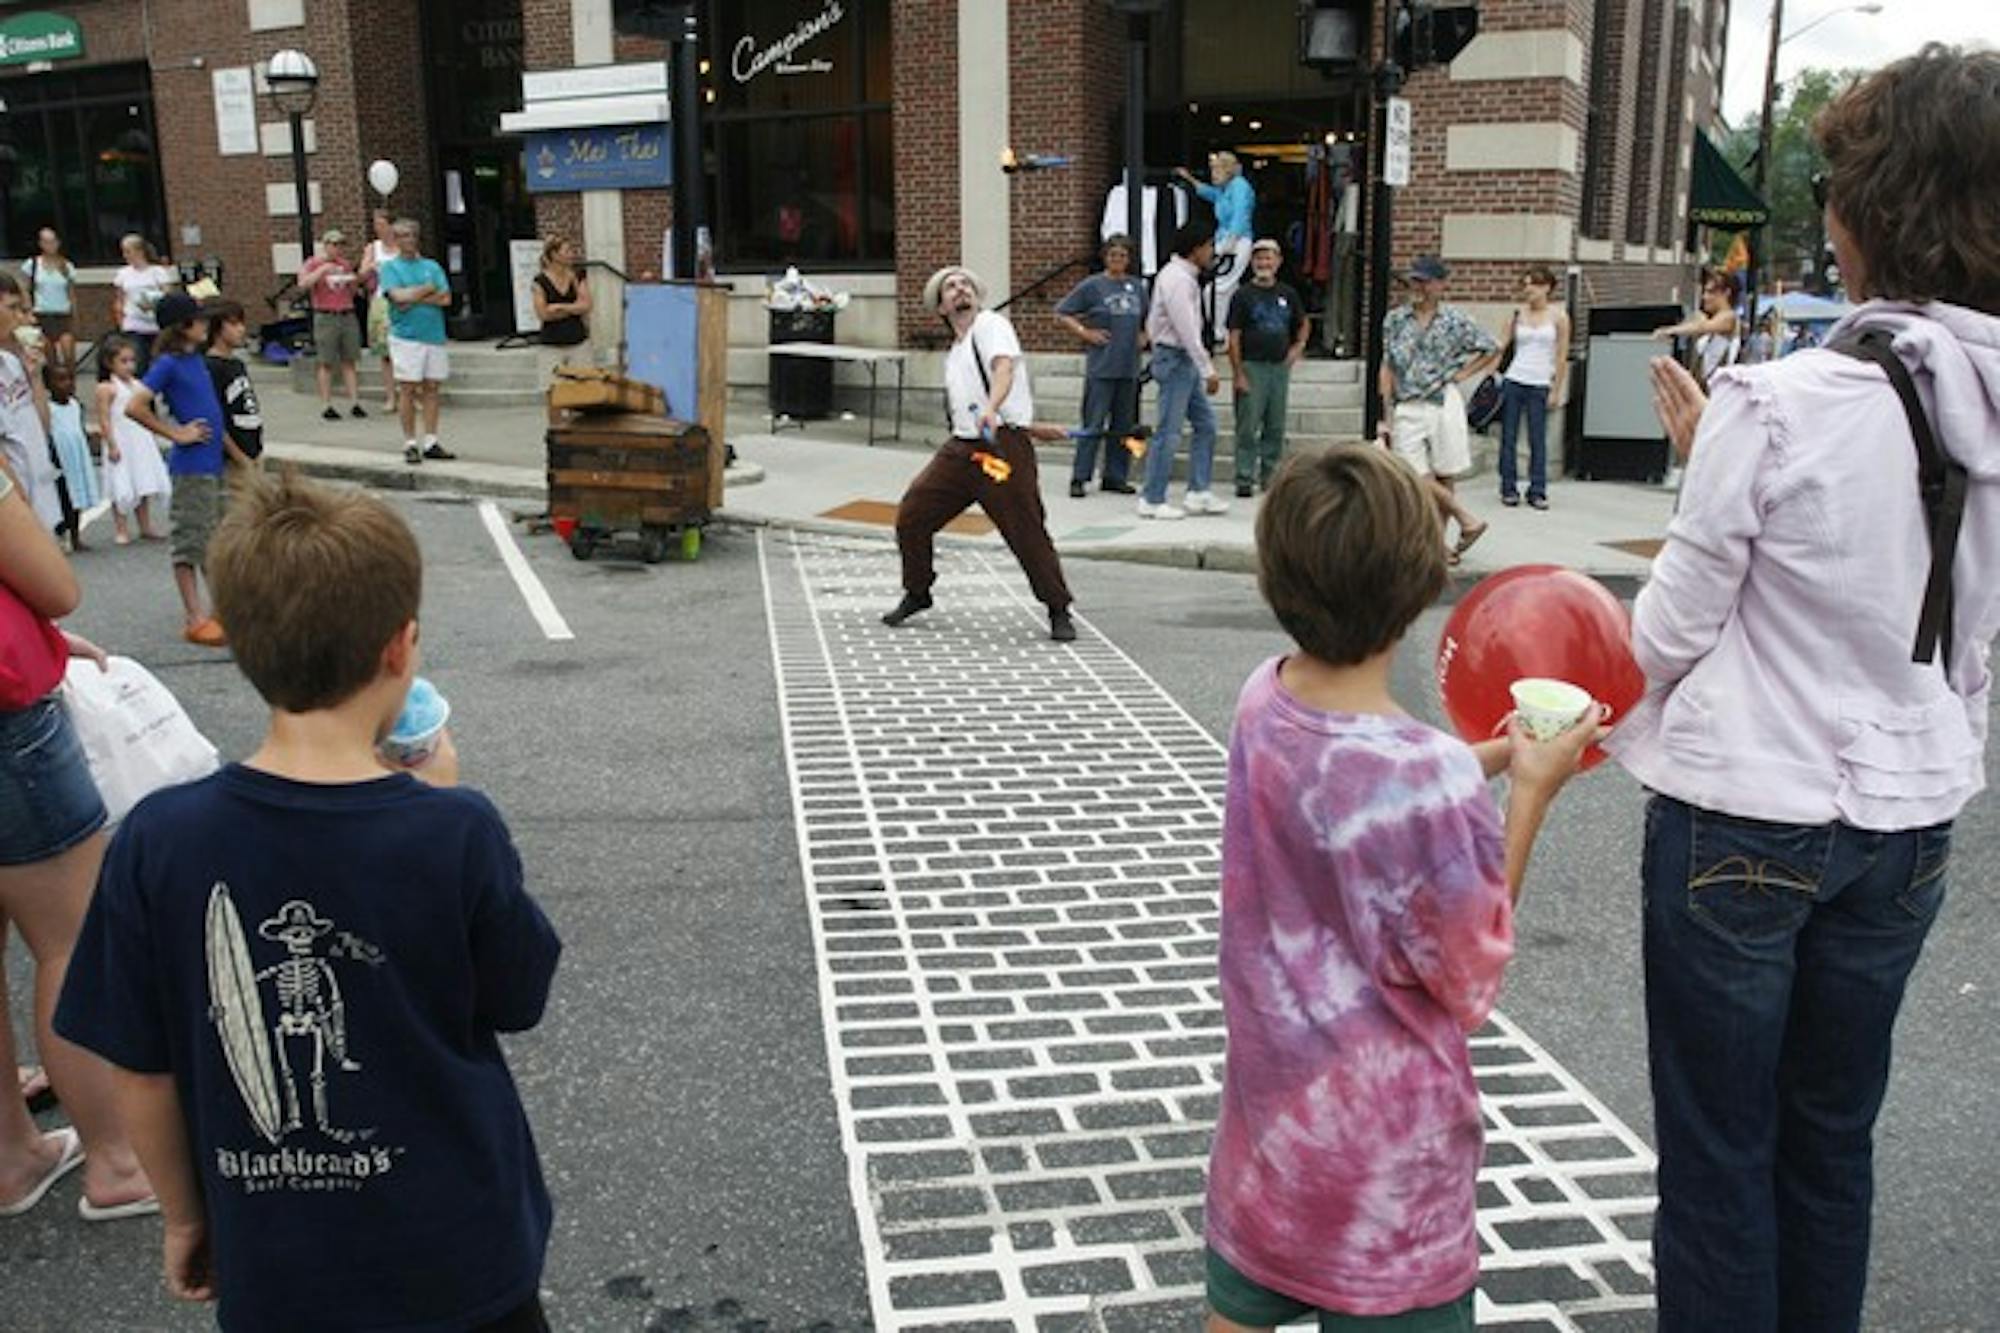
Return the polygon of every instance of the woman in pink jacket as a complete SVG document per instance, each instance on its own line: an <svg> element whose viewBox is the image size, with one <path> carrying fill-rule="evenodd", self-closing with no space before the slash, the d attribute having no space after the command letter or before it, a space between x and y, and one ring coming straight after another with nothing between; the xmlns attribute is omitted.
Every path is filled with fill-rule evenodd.
<svg viewBox="0 0 2000 1333"><path fill-rule="evenodd" d="M1661 1200L1654 1241L1662 1331L1843 1333L1860 1327L1869 1251L1873 1125L1887 1085L1891 1034L1907 981L1943 899L1954 818L1983 785L1992 641L2000 624L2000 239L2000 54L1932 46L1865 79L1827 108L1815 130L1830 169L1822 184L1827 227L1849 289L1869 301L1833 331L1828 347L1717 374L1707 401L1683 369L1655 363L1660 415L1688 464L1679 510L1634 615L1634 646L1649 692L1607 744L1650 790L1643 869L1646 991ZM1935 507L1919 487L1920 438L1941 448Z"/></svg>

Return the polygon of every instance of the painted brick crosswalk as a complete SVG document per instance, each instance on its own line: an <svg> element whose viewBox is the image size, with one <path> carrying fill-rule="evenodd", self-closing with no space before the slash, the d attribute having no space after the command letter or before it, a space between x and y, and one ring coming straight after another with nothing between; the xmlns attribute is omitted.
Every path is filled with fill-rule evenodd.
<svg viewBox="0 0 2000 1333"><path fill-rule="evenodd" d="M875 619L899 594L896 553L881 541L803 536L760 541L803 869L815 931L828 1050L877 1328L995 1333L1167 1330L1199 1326L1203 1174L1220 1085L1223 1030L1215 968L1219 838L1227 756L1221 746L1129 658L1087 626L1077 644L1054 646L1011 561L964 549L942 551L938 609L893 633ZM1646 1146L1527 1036L1499 1015L1473 1041L1490 1142L1480 1182L1481 1328L1599 1332L1652 1327L1649 1242L1654 1160Z"/></svg>

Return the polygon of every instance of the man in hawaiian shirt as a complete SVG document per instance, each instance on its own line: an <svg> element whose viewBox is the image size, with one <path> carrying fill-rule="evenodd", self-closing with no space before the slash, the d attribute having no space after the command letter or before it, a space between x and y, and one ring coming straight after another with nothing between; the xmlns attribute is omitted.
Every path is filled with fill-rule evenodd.
<svg viewBox="0 0 2000 1333"><path fill-rule="evenodd" d="M1413 301L1389 312L1383 323L1383 357L1379 386L1383 404L1392 407L1378 428L1384 443L1433 488L1443 524L1458 523L1458 539L1449 545L1453 564L1488 528L1456 496L1455 479L1471 470L1469 430L1461 384L1476 382L1498 359L1497 341L1459 309L1440 303L1449 269L1438 257L1420 256L1407 271Z"/></svg>

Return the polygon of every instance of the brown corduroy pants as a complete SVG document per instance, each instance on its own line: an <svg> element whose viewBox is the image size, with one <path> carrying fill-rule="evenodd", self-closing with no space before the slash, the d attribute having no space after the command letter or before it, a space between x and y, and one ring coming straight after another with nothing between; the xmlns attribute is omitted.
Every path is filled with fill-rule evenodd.
<svg viewBox="0 0 2000 1333"><path fill-rule="evenodd" d="M899 504L896 527L906 592L927 595L935 582L934 535L972 504L977 503L996 526L1027 575L1035 597L1053 611L1067 608L1072 600L1052 541L1047 532L1033 443L1025 430L1001 426L991 444L954 438L946 442L906 491ZM973 457L976 450L994 454L1012 469L1005 481L994 481Z"/></svg>

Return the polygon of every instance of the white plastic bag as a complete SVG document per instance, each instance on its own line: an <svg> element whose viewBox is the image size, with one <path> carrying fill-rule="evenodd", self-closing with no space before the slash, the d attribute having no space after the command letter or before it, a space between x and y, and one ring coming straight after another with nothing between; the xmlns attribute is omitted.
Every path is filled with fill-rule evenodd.
<svg viewBox="0 0 2000 1333"><path fill-rule="evenodd" d="M72 659L68 665L63 693L91 772L113 823L120 821L140 799L157 790L208 775L219 766L218 751L201 735L170 691L136 660L113 655L106 671L86 659Z"/></svg>

